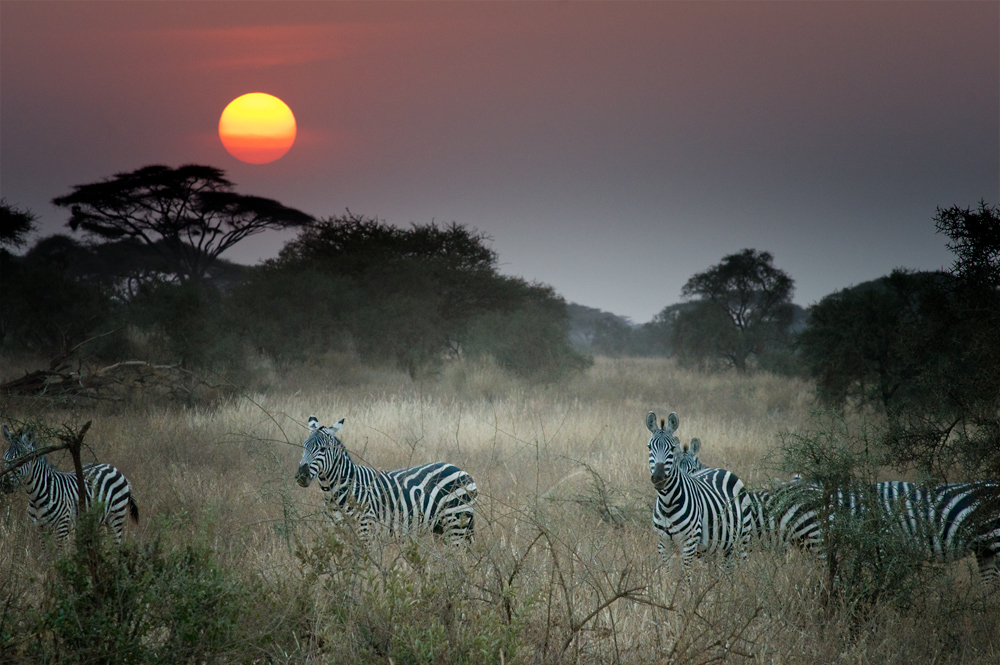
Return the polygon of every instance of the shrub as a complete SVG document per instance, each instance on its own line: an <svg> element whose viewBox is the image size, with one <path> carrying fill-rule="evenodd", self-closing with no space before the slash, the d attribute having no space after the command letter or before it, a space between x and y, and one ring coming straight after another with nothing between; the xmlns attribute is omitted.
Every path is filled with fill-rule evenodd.
<svg viewBox="0 0 1000 665"><path fill-rule="evenodd" d="M27 660L55 660L72 663L110 662L117 663L199 663L213 660L221 654L242 651L264 639L240 628L251 609L259 607L253 591L215 562L212 550L202 543L195 542L178 549L168 549L160 537L146 544L128 543L115 548L99 536L93 510L79 520L75 547L55 559L51 574L44 582L39 606L27 620L26 632L37 638L23 650Z"/></svg>

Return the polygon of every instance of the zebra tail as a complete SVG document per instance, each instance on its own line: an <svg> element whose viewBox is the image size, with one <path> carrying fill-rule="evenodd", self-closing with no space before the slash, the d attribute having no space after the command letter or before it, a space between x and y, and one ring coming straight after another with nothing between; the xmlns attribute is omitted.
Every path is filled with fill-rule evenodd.
<svg viewBox="0 0 1000 665"><path fill-rule="evenodd" d="M138 524L139 516L138 506L132 496L130 495L128 499L128 505L130 516L134 523Z"/></svg>

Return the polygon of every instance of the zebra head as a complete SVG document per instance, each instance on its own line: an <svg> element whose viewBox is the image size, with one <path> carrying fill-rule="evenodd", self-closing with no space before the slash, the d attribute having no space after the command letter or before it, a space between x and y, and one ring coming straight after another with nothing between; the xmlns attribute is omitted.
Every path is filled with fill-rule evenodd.
<svg viewBox="0 0 1000 665"><path fill-rule="evenodd" d="M5 467L20 458L34 451L33 435L29 430L18 434L9 429L6 425L2 425L2 436L9 443L4 455ZM23 464L12 471L5 473L0 481L0 492L7 494L12 492L19 487L28 474L30 464Z"/></svg>
<svg viewBox="0 0 1000 665"><path fill-rule="evenodd" d="M701 442L699 438L692 438L690 444L682 446L681 454L677 463L678 470L690 474L705 469L705 465L699 460L698 456L701 446Z"/></svg>
<svg viewBox="0 0 1000 665"><path fill-rule="evenodd" d="M319 476L325 477L329 475L339 454L346 452L336 434L343 427L344 419L329 427L321 427L317 418L313 415L308 420L310 435L303 444L303 454L295 478L296 482L303 487L308 487L312 480Z"/></svg>
<svg viewBox="0 0 1000 665"><path fill-rule="evenodd" d="M677 414L672 412L665 421L660 419L658 427L655 412L649 412L646 418L646 424L651 433L651 437L648 444L651 481L658 491L666 485L668 475L675 472L677 464L679 440L673 435L679 425L679 420Z"/></svg>

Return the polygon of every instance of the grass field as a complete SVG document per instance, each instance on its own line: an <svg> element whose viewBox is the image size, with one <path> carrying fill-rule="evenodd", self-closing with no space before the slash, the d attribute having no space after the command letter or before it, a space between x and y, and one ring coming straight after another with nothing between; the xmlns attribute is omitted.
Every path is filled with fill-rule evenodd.
<svg viewBox="0 0 1000 665"><path fill-rule="evenodd" d="M678 412L681 439L702 438L704 463L735 470L748 486L763 485L778 473L779 432L802 432L811 426L812 391L806 382L770 375L703 374L678 368L669 359L598 359L590 370L559 385L534 386L516 380L492 366L455 363L438 376L418 383L395 371L368 369L341 357L312 368L269 368L258 391L187 409L134 395L127 402L72 406L48 401L6 398L0 418L56 426L92 421L85 458L115 464L129 476L141 511L140 525L126 525L127 561L107 553L117 570L159 570L147 578L158 594L135 605L134 614L152 613L142 629L112 616L109 630L131 630L135 648L118 647L116 662L647 663L995 663L1000 657L1000 594L984 594L962 563L954 573L933 579L908 607L885 603L858 611L826 600L823 564L809 553L758 551L732 566L713 558L695 561L691 581L661 565L651 524L652 488L647 464L645 414ZM427 537L368 550L323 517L321 491L297 487L293 480L310 413L327 425L346 417L341 439L357 461L384 469L437 460L453 462L473 475L480 490L476 538L468 553ZM54 610L92 591L61 592L63 554L41 540L27 519L24 492L0 498L0 662L38 662L40 655L71 663L91 657L72 649ZM71 469L68 457L51 456L60 469ZM95 606L90 595L72 610Z"/></svg>

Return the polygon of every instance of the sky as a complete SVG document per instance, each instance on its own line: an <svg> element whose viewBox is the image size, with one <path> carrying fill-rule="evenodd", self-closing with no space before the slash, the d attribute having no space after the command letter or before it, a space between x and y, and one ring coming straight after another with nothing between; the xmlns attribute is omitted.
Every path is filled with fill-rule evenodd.
<svg viewBox="0 0 1000 665"><path fill-rule="evenodd" d="M30 2L3 0L0 4L0 196L39 215L40 234L67 233L68 212L49 203L77 186L152 164L206 164L224 169L241 193L270 197L323 219L350 211L398 225L458 222L489 235L503 273L549 284L567 300L646 322L675 301L687 279L746 247L773 253L774 264L796 280L795 302L806 307L836 290L904 268L945 269L953 259L932 221L937 208L1000 203L1000 1L959 1L431 2ZM216 133L221 112L230 101L247 92L266 92L285 100L296 116L299 138L285 157L266 165L245 164L228 155ZM222 256L248 265L273 255L295 234L272 232L245 241Z"/></svg>

